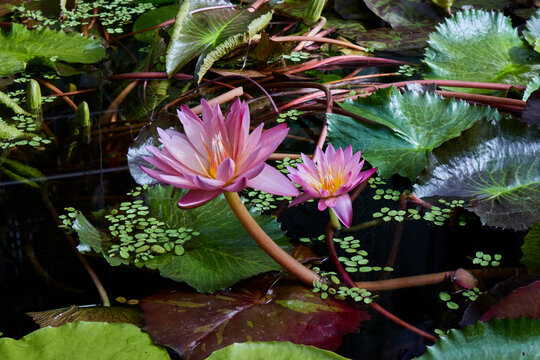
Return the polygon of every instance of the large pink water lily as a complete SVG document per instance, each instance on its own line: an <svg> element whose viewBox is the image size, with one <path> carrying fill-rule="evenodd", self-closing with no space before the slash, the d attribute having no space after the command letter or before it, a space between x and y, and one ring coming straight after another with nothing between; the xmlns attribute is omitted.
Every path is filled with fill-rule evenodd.
<svg viewBox="0 0 540 360"><path fill-rule="evenodd" d="M298 190L286 177L273 167L266 164L265 160L272 154L288 133L288 129L285 124L278 125L262 133L263 124L259 125L253 132L249 133L250 119L249 109L245 102L235 101L224 119L218 103L212 107L202 99L202 120L187 107L183 105L178 116L184 128L185 135L173 130L163 130L158 128L159 140L163 145L161 149L151 146L146 148L154 155L143 158L158 169L156 170L140 166L148 175L162 182L181 188L188 189L188 193L177 204L184 208L191 208L204 204L225 191L236 192L251 187L273 194L285 196L295 196L299 194Z"/></svg>
<svg viewBox="0 0 540 360"><path fill-rule="evenodd" d="M323 212L327 207L331 208L341 223L350 228L352 217L352 204L348 192L370 177L378 169L376 168L361 172L364 162L360 161L362 152L358 151L354 156L350 145L344 151L340 148L336 151L332 145L328 145L324 154L320 148L316 149L313 160L302 154L303 164L299 164L297 169L289 167L289 178L302 187L305 193L294 199L289 206L292 206L314 198L319 198L318 209Z"/></svg>

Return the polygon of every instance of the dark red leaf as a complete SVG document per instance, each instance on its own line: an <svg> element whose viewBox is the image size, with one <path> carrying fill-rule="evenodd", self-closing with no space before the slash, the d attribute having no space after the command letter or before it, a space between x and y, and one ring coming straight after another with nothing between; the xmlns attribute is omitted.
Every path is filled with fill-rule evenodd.
<svg viewBox="0 0 540 360"><path fill-rule="evenodd" d="M515 290L509 295L493 306L482 316L481 321L487 321L495 317L497 318L504 319L508 318L513 319L521 317L540 319L540 281L536 281L526 286L522 287Z"/></svg>
<svg viewBox="0 0 540 360"><path fill-rule="evenodd" d="M342 301L328 299L323 301L307 287L293 283L282 282L269 290L276 277L266 277L257 279L228 291L222 291L215 294L202 294L182 289L171 291L163 291L142 300L140 304L147 324L146 329L157 344L173 348L184 358L203 359L216 350L236 342L257 341L288 341L299 344L311 345L334 351L341 343L342 336L356 330L362 321L369 319L367 312L353 308Z"/></svg>

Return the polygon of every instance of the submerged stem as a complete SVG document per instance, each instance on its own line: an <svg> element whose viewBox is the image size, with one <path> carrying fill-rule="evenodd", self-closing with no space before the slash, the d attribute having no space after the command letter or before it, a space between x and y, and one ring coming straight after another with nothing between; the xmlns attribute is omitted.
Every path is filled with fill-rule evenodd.
<svg viewBox="0 0 540 360"><path fill-rule="evenodd" d="M319 275L305 267L276 244L259 226L245 207L238 194L234 192L224 192L224 195L234 213L249 234L266 253L286 270L303 282L310 285L321 280Z"/></svg>

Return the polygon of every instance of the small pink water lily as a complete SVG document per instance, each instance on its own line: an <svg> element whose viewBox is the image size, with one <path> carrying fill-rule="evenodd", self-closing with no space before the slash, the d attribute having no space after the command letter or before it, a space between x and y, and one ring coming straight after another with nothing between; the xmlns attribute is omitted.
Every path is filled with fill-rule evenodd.
<svg viewBox="0 0 540 360"><path fill-rule="evenodd" d="M249 186L273 194L285 196L295 196L299 194L298 189L280 172L265 162L287 135L288 129L285 124L278 125L262 133L263 124L259 125L253 132L249 133L250 117L248 105L237 100L232 105L224 120L219 104L215 104L212 108L206 101L202 100L202 120L183 104L177 115L183 125L185 134L172 130L165 130L158 128L159 140L163 145L161 149L151 146L147 147L154 157L148 156L143 158L158 169L156 170L140 166L148 175L162 182L181 188L188 189L188 193L177 204L183 208L191 208L204 204L224 192L238 192Z"/></svg>
<svg viewBox="0 0 540 360"><path fill-rule="evenodd" d="M332 145L328 145L324 154L320 148L316 149L313 160L301 153L303 164L298 165L297 169L288 167L290 178L304 189L305 193L294 199L289 206L293 206L311 199L319 198L318 209L323 212L329 206L341 223L350 228L352 217L352 203L348 192L370 177L378 169L376 168L361 172L364 161L359 162L361 158L361 152L359 151L353 155L351 145L343 151L340 147L336 152Z"/></svg>

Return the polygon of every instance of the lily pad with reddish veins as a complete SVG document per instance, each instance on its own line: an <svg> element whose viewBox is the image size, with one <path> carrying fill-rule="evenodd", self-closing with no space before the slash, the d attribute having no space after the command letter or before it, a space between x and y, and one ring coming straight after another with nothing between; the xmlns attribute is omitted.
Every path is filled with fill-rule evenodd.
<svg viewBox="0 0 540 360"><path fill-rule="evenodd" d="M521 317L540 319L540 281L536 281L526 286L522 287L515 290L509 295L493 306L482 316L481 321L488 321L493 318L508 319L506 318L515 319Z"/></svg>
<svg viewBox="0 0 540 360"><path fill-rule="evenodd" d="M369 319L368 313L351 307L345 302L328 298L324 300L312 293L311 289L295 283L284 283L270 288L276 277L266 277L252 280L242 286L212 294L201 294L178 289L171 291L163 291L146 298L141 301L147 331L157 344L171 347L183 357L192 360L203 359L216 350L236 342L257 341L288 341L299 344L310 345L329 350L334 350L340 345L342 336L356 330L362 322Z"/></svg>

